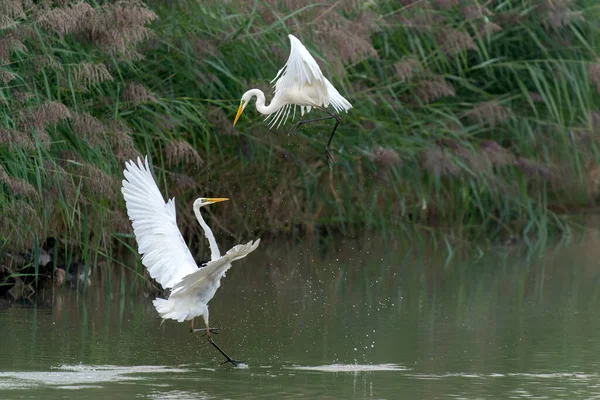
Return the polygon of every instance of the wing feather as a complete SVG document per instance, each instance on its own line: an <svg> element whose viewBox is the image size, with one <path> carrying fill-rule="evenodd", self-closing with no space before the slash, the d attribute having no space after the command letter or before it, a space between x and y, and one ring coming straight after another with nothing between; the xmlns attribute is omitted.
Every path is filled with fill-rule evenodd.
<svg viewBox="0 0 600 400"><path fill-rule="evenodd" d="M287 93L293 92L294 93L301 92L306 86L310 86L314 91L317 97L316 101L316 105L327 107L330 105L338 112L351 110L352 106L323 75L316 61L301 42L294 36L290 34L289 37L291 45L290 55L284 67L280 69L274 79L275 97L285 97ZM289 112L284 112L283 107L274 114L271 114L270 128L285 122L289 116ZM301 116L310 112L312 108L311 105L300 105Z"/></svg>
<svg viewBox="0 0 600 400"><path fill-rule="evenodd" d="M236 245L224 255L216 260L208 262L205 267L201 268L195 272L184 277L178 284L173 287L172 293L179 295L189 291L201 292L216 284L218 288L220 279L224 276L228 269L232 266L232 262L245 257L257 248L260 242L260 238L253 242L251 241L245 244Z"/></svg>
<svg viewBox="0 0 600 400"><path fill-rule="evenodd" d="M316 61L301 42L294 36L290 34L289 37L291 45L290 55L286 63L283 68L279 70L276 76L271 83L275 82L275 97L280 96L284 96L286 92L293 90L301 91L307 85L312 85L315 89L323 101L326 95L325 79Z"/></svg>
<svg viewBox="0 0 600 400"><path fill-rule="evenodd" d="M325 78L325 83L329 99L329 102L338 113L342 111L348 112L352 107L351 103L343 97L333 85Z"/></svg>
<svg viewBox="0 0 600 400"><path fill-rule="evenodd" d="M122 191L126 204L128 215L132 223L142 261L151 276L164 288L171 288L185 276L199 270L177 226L175 203L174 198L165 203L150 170L147 155L144 164L138 156L137 164L132 160L126 162L125 178L122 182Z"/></svg>

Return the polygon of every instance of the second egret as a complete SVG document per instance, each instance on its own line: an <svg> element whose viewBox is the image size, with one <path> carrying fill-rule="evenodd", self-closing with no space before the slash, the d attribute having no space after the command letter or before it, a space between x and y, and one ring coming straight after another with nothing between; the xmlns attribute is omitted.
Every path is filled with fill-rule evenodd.
<svg viewBox="0 0 600 400"><path fill-rule="evenodd" d="M274 96L269 105L265 105L265 93L259 89L252 89L243 94L233 125L237 123L240 116L252 98L256 97L256 110L271 119L269 123L269 128L278 127L287 120L292 109L296 112L296 106L300 106L301 114L310 112L312 108L316 108L328 114L327 116L299 121L291 128L290 133L294 131L303 124L329 119L336 119L335 124L325 148L326 157L330 165L333 161L330 151L330 145L336 130L341 121L340 112L349 110L353 107L323 75L316 61L301 42L294 36L290 34L289 38L291 43L290 55L285 65L277 74L271 83L275 81L274 88ZM334 113L326 109L331 105L335 111Z"/></svg>

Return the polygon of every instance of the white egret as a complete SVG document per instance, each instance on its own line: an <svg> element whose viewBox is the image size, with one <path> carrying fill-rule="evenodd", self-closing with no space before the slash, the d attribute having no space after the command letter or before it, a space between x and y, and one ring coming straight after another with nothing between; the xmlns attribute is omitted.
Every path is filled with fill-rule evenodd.
<svg viewBox="0 0 600 400"><path fill-rule="evenodd" d="M284 67L278 71L277 75L271 82L276 81L274 85L274 97L268 106L265 105L265 95L260 89L251 89L244 93L233 124L234 126L251 99L256 96L256 110L271 119L269 123L269 128L278 127L288 119L292 107L295 115L296 106L300 106L301 114L310 112L312 108L316 108L328 114L329 116L299 121L293 126L289 133L294 131L303 124L328 119L335 119L336 121L325 149L327 159L330 165L333 161L330 151L330 145L341 118L337 113L350 110L352 106L323 75L317 63L302 43L294 36L290 34L289 38L291 43L290 55ZM336 113L326 110L329 105L333 107Z"/></svg>
<svg viewBox="0 0 600 400"><path fill-rule="evenodd" d="M163 320L172 319L181 322L191 320L191 332L204 331L210 343L226 357L226 361L236 365L236 361L230 358L211 338L211 332L216 334L219 328L210 328L208 304L221 284L220 280L231 266L233 261L244 258L258 247L260 239L243 245L237 245L221 256L215 237L200 213L200 208L207 205L228 200L227 198L198 198L193 204L193 210L208 240L212 259L202 267L198 267L177 226L176 219L175 198L170 199L166 204L150 171L147 155L144 164L138 156L137 165L133 160L127 161L124 173L125 178L122 182L122 191L126 204L128 215L132 223L142 261L151 276L165 289L170 289L170 294L167 299L157 298L152 302ZM194 330L194 317L203 316L206 328Z"/></svg>

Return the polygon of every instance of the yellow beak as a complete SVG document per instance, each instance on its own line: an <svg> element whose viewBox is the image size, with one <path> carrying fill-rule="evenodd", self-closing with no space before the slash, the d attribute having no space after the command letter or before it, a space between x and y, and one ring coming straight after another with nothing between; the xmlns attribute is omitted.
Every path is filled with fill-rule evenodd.
<svg viewBox="0 0 600 400"><path fill-rule="evenodd" d="M242 101L239 107L235 118L233 124L233 126L235 126L238 120L244 109L244 102Z"/></svg>
<svg viewBox="0 0 600 400"><path fill-rule="evenodd" d="M227 198L207 198L206 200L210 203L216 203L226 201L230 200Z"/></svg>

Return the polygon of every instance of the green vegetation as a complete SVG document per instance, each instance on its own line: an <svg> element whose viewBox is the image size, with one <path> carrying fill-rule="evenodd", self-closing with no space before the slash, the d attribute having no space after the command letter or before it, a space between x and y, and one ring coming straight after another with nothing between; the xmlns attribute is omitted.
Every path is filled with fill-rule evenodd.
<svg viewBox="0 0 600 400"><path fill-rule="evenodd" d="M600 127L600 113L596 112L600 87L600 66L596 54L600 15L594 1L544 0L506 0L354 1L244 0L228 2L170 1L55 1L5 0L0 5L0 225L5 229L0 246L32 246L51 234L82 251L84 259L94 253L109 256L117 244L134 245L119 189L125 159L149 153L160 188L177 199L179 221L185 237L204 246L191 209L192 200L201 195L228 196L233 201L209 209L212 226L221 239L309 234L355 235L369 230L419 241L439 231L453 240L478 240L506 235L545 237L550 229L567 230L563 212L592 207L599 191L596 135ZM269 82L285 62L290 48L286 33L293 33L305 43L339 91L355 106L344 118L333 143L337 162L330 171L322 154L331 123L307 126L298 135L288 136L286 127L269 131L251 104L235 129L231 125L242 93L253 86L269 92Z"/></svg>

